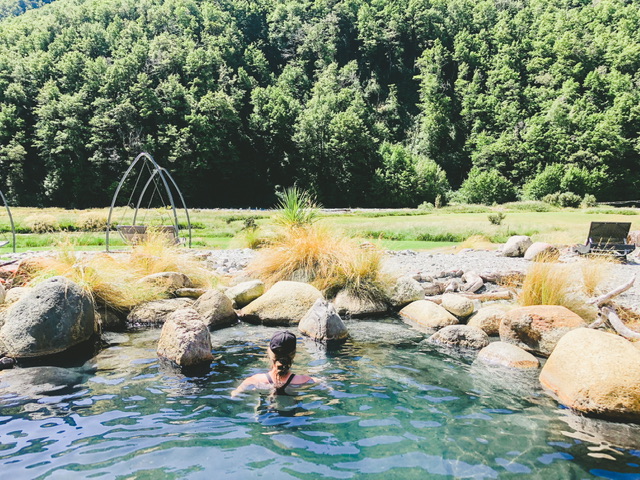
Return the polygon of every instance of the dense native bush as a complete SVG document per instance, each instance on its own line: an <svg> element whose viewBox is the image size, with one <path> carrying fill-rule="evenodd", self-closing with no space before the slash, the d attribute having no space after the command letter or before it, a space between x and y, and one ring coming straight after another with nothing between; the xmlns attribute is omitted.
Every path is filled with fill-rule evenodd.
<svg viewBox="0 0 640 480"><path fill-rule="evenodd" d="M489 205L495 203L504 203L515 199L516 193L513 184L495 169L489 170L483 170L475 167L470 170L469 175L460 188L456 193L456 199L462 202L468 203Z"/></svg>
<svg viewBox="0 0 640 480"><path fill-rule="evenodd" d="M572 192L580 196L588 194L598 196L604 188L607 182L607 173L601 168L588 169L585 167L579 167L575 165L553 164L548 166L523 186L523 193L525 198L533 200L539 200L550 194L566 192Z"/></svg>
<svg viewBox="0 0 640 480"><path fill-rule="evenodd" d="M376 170L376 191L374 192L377 197L376 204L387 207L415 207L426 202L434 204L438 197L442 198L450 188L444 170L431 160L424 157L413 154L403 146L386 142L381 145L380 151L382 166Z"/></svg>

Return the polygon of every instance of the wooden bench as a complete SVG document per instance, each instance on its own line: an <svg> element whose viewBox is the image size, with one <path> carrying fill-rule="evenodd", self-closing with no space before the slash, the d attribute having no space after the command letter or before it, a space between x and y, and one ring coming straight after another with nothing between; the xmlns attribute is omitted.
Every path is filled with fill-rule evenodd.
<svg viewBox="0 0 640 480"><path fill-rule="evenodd" d="M150 227L142 225L117 225L116 228L126 243L130 245L134 245L146 241L151 232L160 235L164 236L173 244L177 244L181 243L176 227L172 225L170 226L154 226Z"/></svg>

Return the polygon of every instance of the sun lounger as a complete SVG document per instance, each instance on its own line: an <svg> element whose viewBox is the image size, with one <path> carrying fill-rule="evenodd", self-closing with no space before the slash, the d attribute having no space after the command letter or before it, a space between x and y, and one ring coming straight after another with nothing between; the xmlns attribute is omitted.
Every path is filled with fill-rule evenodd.
<svg viewBox="0 0 640 480"><path fill-rule="evenodd" d="M585 245L577 245L576 250L579 254L602 255L612 255L618 257L624 258L637 247L633 244L627 244L627 237L631 226L631 222L591 222L588 238Z"/></svg>

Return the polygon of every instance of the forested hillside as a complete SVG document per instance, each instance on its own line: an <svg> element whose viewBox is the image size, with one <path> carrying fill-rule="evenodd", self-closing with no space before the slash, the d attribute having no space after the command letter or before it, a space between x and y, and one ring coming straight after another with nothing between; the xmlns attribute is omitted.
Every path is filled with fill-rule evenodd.
<svg viewBox="0 0 640 480"><path fill-rule="evenodd" d="M7 17L20 15L28 10L40 7L53 1L54 0L0 0L0 20Z"/></svg>
<svg viewBox="0 0 640 480"><path fill-rule="evenodd" d="M560 190L594 194L600 199L638 198L640 179L640 0L57 0L49 6L0 21L0 187L13 204L81 207L107 204L121 175L138 152L146 150L173 174L192 206L272 206L274 189L294 183L312 190L326 206L415 206L457 188L472 171L461 192L467 201L511 200L517 192L535 198ZM499 197L473 197L473 190L498 185Z"/></svg>

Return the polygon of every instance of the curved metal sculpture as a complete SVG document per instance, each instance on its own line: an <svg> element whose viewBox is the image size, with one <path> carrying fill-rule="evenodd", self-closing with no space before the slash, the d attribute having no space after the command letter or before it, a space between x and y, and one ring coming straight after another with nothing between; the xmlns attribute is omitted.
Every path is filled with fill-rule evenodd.
<svg viewBox="0 0 640 480"><path fill-rule="evenodd" d="M174 188L179 197L186 215L188 230L188 247L191 248L191 226L189 214L183 195L172 177L167 170L157 164L151 155L145 152L141 152L134 160L124 174L113 196L107 221L106 232L106 250L109 251L109 240L112 223L111 220L117 199L121 189L129 175L140 160L148 163L152 166L150 176L143 188L136 204L133 218L132 227L137 227L136 223L142 200L152 182L157 180L156 176L161 180L169 200L173 215L173 227L177 235L179 228L178 215L172 192L170 185Z"/></svg>
<svg viewBox="0 0 640 480"><path fill-rule="evenodd" d="M16 238L15 227L12 216L11 211L9 207L5 197L1 190L0 192L0 196L7 211L10 222L12 235L12 243L13 253L17 252L16 251Z"/></svg>

